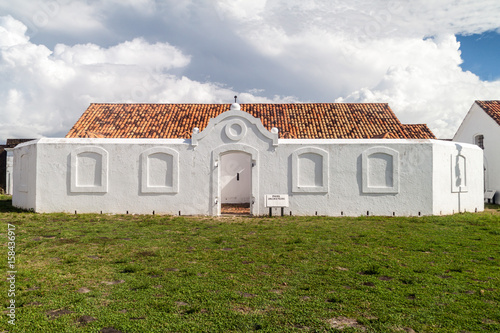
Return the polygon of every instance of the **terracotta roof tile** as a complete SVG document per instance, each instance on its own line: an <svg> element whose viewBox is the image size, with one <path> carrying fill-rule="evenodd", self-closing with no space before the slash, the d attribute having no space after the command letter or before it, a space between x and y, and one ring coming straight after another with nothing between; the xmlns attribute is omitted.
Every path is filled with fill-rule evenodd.
<svg viewBox="0 0 500 333"><path fill-rule="evenodd" d="M436 139L436 138L432 132L428 127L426 124L402 124L405 129L405 130L410 138L421 138L432 139Z"/></svg>
<svg viewBox="0 0 500 333"><path fill-rule="evenodd" d="M297 103L295 104L241 104L241 110L249 113L255 117L260 118L264 126L269 130L273 127L279 128L279 138L316 139L322 138L337 139L386 137L389 138L417 138L426 139L435 137L426 125L402 125L388 105L384 103ZM197 127L202 131L207 125L209 120L230 109L230 104L91 104L65 137L90 137L89 133L109 138L191 138L192 128Z"/></svg>
<svg viewBox="0 0 500 333"><path fill-rule="evenodd" d="M22 143L30 141L36 139L29 139L23 138L21 139L7 139L6 141L5 148L13 148Z"/></svg>
<svg viewBox="0 0 500 333"><path fill-rule="evenodd" d="M86 138L105 138L106 136L102 134L93 132L92 131L84 130L83 130L80 135L79 137Z"/></svg>
<svg viewBox="0 0 500 333"><path fill-rule="evenodd" d="M489 101L476 101L477 104L491 117L500 125L500 100L493 100Z"/></svg>
<svg viewBox="0 0 500 333"><path fill-rule="evenodd" d="M377 138L386 139L397 139L397 138L394 134L387 132L385 133L381 133L383 134L376 135L372 137L373 139Z"/></svg>

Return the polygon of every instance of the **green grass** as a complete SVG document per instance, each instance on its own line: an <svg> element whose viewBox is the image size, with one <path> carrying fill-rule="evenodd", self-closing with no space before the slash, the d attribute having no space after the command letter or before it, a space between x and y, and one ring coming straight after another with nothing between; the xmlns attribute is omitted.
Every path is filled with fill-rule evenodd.
<svg viewBox="0 0 500 333"><path fill-rule="evenodd" d="M7 223L15 224L17 254L16 299L16 325L12 328L4 314L0 326L0 332L97 332L109 326L123 332L337 332L344 322L343 332L408 332L500 332L500 208L491 204L484 213L434 217L406 218L371 217L347 218L306 217L250 218L239 217L227 218L114 215L37 214L15 210L10 204L10 197L0 196L1 239L6 244ZM3 279L0 286L7 306L7 283ZM91 317L96 320L83 324L79 322ZM6 267L7 250L2 256Z"/></svg>

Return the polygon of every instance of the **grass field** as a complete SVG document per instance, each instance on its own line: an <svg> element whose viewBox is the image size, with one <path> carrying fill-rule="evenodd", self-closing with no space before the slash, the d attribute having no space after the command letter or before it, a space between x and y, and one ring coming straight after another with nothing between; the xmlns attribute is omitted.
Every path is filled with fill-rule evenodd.
<svg viewBox="0 0 500 333"><path fill-rule="evenodd" d="M0 199L1 240L7 245L7 224L15 225L16 259L15 326L9 325L7 313L9 283L2 278L1 285L4 312L0 326L0 332L247 332L500 332L500 208L492 205L485 213L413 218L363 217L358 218L282 217L274 218L226 217L222 218L161 216L37 214L12 209L9 196ZM3 267L7 267L7 247L3 247Z"/></svg>

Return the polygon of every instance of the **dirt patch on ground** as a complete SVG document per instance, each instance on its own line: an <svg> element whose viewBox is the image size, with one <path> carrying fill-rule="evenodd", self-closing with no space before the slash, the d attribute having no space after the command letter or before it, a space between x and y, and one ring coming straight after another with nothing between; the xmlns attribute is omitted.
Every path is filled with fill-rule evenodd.
<svg viewBox="0 0 500 333"><path fill-rule="evenodd" d="M392 277L384 276L380 276L378 279L382 281L389 281L393 279Z"/></svg>
<svg viewBox="0 0 500 333"><path fill-rule="evenodd" d="M76 291L79 293L87 293L91 292L91 290L85 287L83 287L79 289Z"/></svg>
<svg viewBox="0 0 500 333"><path fill-rule="evenodd" d="M59 309L55 310L51 310L47 312L46 311L46 315L50 318L48 319L54 319L60 316L67 314L73 313L74 312L69 310L63 309Z"/></svg>
<svg viewBox="0 0 500 333"><path fill-rule="evenodd" d="M122 280L116 280L114 281L104 281L100 283L108 285L113 285L123 283L126 281Z"/></svg>
<svg viewBox="0 0 500 333"><path fill-rule="evenodd" d="M158 255L155 252L151 251L141 251L143 252L139 252L135 255L142 257L154 257Z"/></svg>
<svg viewBox="0 0 500 333"><path fill-rule="evenodd" d="M500 205L491 205L491 204L486 207L485 206L484 211L490 213L494 215L500 215Z"/></svg>
<svg viewBox="0 0 500 333"><path fill-rule="evenodd" d="M327 320L327 322L331 327L335 329L342 330L346 328L350 328L350 327L358 329L365 331L366 329L363 325L359 324L356 319L344 317L340 317L332 318Z"/></svg>
<svg viewBox="0 0 500 333"><path fill-rule="evenodd" d="M405 328L396 328L395 331L399 332L414 333L416 332L411 328L407 327L403 327Z"/></svg>
<svg viewBox="0 0 500 333"><path fill-rule="evenodd" d="M85 315L79 318L78 318L77 322L81 325L83 326L89 323L97 320L96 318L89 316Z"/></svg>

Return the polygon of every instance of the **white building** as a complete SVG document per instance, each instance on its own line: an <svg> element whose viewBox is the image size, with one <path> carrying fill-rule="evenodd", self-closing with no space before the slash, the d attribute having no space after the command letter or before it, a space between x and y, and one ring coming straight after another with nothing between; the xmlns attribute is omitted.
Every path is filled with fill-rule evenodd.
<svg viewBox="0 0 500 333"><path fill-rule="evenodd" d="M220 215L223 203L248 203L252 215L268 214L272 198L283 200L284 214L303 215L353 216L368 215L409 216L450 214L458 212L483 210L482 150L475 145L422 139L280 139L278 128L266 129L260 119L240 110L239 104L234 103L230 110L213 118L203 130L192 129L191 138L173 139L86 138L42 139L19 145L14 151L15 165L13 206L41 212L118 213L204 215Z"/></svg>
<svg viewBox="0 0 500 333"><path fill-rule="evenodd" d="M485 194L488 198L496 192L494 199L495 203L500 204L500 101L475 101L456 133L452 141L476 144L482 148L484 152L484 186Z"/></svg>
<svg viewBox="0 0 500 333"><path fill-rule="evenodd" d="M0 166L0 170L6 171L4 175L5 179L4 181L0 176L0 187L4 189L5 194L12 195L13 193L13 153L12 151L15 146L23 142L29 141L34 139L7 139L6 144L1 146L0 153L0 157L2 154L5 158L0 158L0 162L5 164Z"/></svg>

